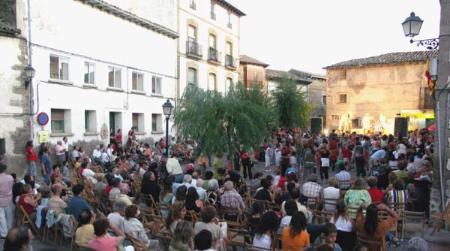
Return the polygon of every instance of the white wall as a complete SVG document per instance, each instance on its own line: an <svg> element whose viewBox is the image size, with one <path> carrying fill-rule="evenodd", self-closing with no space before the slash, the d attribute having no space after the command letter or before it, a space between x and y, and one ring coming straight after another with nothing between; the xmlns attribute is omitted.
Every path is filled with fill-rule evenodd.
<svg viewBox="0 0 450 251"><path fill-rule="evenodd" d="M71 135L68 141L99 139L99 136L84 136L84 110L96 110L98 132L104 123L109 124L109 112L122 112L122 129L125 135L132 124L132 113L144 113L146 134L140 137L151 137L159 138L163 133L151 134L151 113L162 113L162 105L168 98L175 98L176 80L177 44L176 40L163 35L74 0L31 0L32 20L33 66L36 70L35 82L38 92L35 97L39 102L39 111L49 113L52 108L71 109ZM69 57L69 83L63 83L51 81L49 71L49 58L50 54ZM122 88L120 92L108 89L108 65L122 68ZM95 62L95 88L85 88L83 77L84 61ZM144 74L144 94L131 94L131 80L133 70ZM158 76L162 78L162 95L154 97L151 93L151 84L152 76ZM42 128L36 126L35 134L41 129L50 131L50 123ZM19 24L22 30L26 32L26 24L23 19ZM57 137L51 137L52 143L61 138Z"/></svg>
<svg viewBox="0 0 450 251"><path fill-rule="evenodd" d="M231 40L233 47L232 55L235 59L239 59L239 17L232 13L231 18L232 27L228 28L228 11L223 8L219 5L215 5L216 20L211 19L210 10L210 1L204 0L195 0L196 6L194 11L190 6L190 0L179 0L179 27L178 25L179 41L180 69L180 92L180 98L187 83L187 73L188 63L191 62L197 65L198 83L200 87L206 89L208 84L208 76L210 72L216 73L218 92L225 92L225 83L227 77L232 77L234 83L238 82L238 60L236 60L236 71L225 68L226 42ZM185 57L186 50L187 31L189 19L197 24L197 42L201 45L203 55L202 59L197 60ZM220 54L219 61L221 62L219 66L207 62L208 53L209 35L211 30L215 31L216 37L217 49Z"/></svg>

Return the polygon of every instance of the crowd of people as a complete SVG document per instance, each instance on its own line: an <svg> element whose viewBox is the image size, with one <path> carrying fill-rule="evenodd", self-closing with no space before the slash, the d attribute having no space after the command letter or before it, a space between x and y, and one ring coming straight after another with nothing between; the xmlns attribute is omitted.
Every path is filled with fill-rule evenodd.
<svg viewBox="0 0 450 251"><path fill-rule="evenodd" d="M298 130L278 130L259 147L251 148L242 147L234 154L218 153L212 156L195 156L196 142L191 140L181 142L160 140L154 144L138 142L132 127L125 142L120 130L111 134L110 144L97 146L91 154L84 152L81 146L70 146L66 138L57 142L52 152L46 144L42 144L36 152L31 141L25 147L27 166L23 180L6 172L6 165L0 164L0 233L11 250L24 250L21 246L30 244L29 231L14 223L16 212L29 215L38 230L59 225L68 237L73 235L77 247L95 250L113 250L120 247L132 250L225 250L229 247L239 246L259 250L279 249L284 250L378 250L397 243L401 209L428 213L432 168L433 138L426 130L410 132L406 138L396 138L391 135L361 135L345 133L338 135L334 131L328 136L314 135ZM380 247L357 241L362 239L380 241ZM258 161L264 162L262 171L254 166ZM19 248L11 249L18 242ZM354 168L357 176L351 176ZM168 156L163 153L170 148Z"/></svg>

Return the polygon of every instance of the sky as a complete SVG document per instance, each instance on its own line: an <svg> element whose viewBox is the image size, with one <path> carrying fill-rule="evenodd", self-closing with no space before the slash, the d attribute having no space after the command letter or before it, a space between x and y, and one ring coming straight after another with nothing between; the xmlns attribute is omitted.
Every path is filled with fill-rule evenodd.
<svg viewBox="0 0 450 251"><path fill-rule="evenodd" d="M269 64L271 69L288 70L292 68L317 73L325 73L323 67L339 62L357 58L369 57L391 52L425 50L409 43L409 39L404 36L401 24L413 10L424 22L418 39L434 38L439 36L440 9L439 0L227 0L246 14L241 20L240 43L240 54L245 54Z"/></svg>

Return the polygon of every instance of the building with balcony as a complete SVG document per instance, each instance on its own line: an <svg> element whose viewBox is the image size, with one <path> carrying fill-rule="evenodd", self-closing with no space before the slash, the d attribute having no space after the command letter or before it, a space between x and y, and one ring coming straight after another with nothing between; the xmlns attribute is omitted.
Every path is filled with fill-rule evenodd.
<svg viewBox="0 0 450 251"><path fill-rule="evenodd" d="M47 141L52 144L66 136L71 144L81 144L87 153L91 153L92 147L96 144L109 142L109 133L122 129L124 142L128 131L132 127L136 128L138 139L148 141L157 140L165 135L162 105L167 99L175 100L177 87L177 43L176 20L177 6L175 0L126 0L57 0L11 0L3 2L8 6L0 8L0 18L8 14L10 18L9 26L8 37L0 35L1 68L0 77L3 81L2 102L7 102L8 106L2 106L2 114L12 114L4 124L4 128L0 128L0 136L6 142L7 156L14 156L14 152L22 154L26 139L32 138L37 146L42 141ZM33 82L27 88L21 79L29 58L35 71ZM37 123L36 118L39 113L48 114L48 123L42 126ZM30 12L30 26L27 17L28 8ZM17 171L21 173L24 168L20 167ZM31 48L26 48L29 40ZM14 131L8 133L6 127ZM70 10L69 16L65 10Z"/></svg>
<svg viewBox="0 0 450 251"><path fill-rule="evenodd" d="M233 84L237 82L239 77L237 71L239 64L238 57L239 53L240 27L240 18L245 15L244 13L226 1L222 0L178 0L178 31L179 35L178 44L178 68L179 76L176 97L181 98L184 90L188 84L196 85L206 90L215 90L222 93L226 93L227 89Z"/></svg>
<svg viewBox="0 0 450 251"><path fill-rule="evenodd" d="M240 55L239 70L239 80L244 86L248 88L254 84L259 84L262 90L267 90L266 69L269 65L252 57L245 55Z"/></svg>
<svg viewBox="0 0 450 251"><path fill-rule="evenodd" d="M372 57L348 60L325 67L327 72L326 83L326 127L330 129L338 129L342 131L377 132L394 133L395 117L408 117L408 129L424 128L434 119L433 106L433 100L428 87L428 81L425 75L427 68L426 62L430 56L438 55L436 51L417 51L413 52L403 52L389 53Z"/></svg>

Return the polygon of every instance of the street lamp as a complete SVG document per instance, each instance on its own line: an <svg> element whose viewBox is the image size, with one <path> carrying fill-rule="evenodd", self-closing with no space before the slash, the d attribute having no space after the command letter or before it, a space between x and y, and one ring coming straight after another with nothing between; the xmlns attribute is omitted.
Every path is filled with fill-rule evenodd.
<svg viewBox="0 0 450 251"><path fill-rule="evenodd" d="M418 47L419 46L423 46L430 50L438 49L439 45L439 39L437 38L418 40L414 40L413 37L417 36L420 32L421 27L423 23L423 20L418 16L416 16L414 12L411 12L410 16L406 18L402 25L405 37L411 37L410 43L416 43Z"/></svg>
<svg viewBox="0 0 450 251"><path fill-rule="evenodd" d="M169 138L168 134L169 126L169 119L173 109L173 105L171 103L169 99L167 99L167 101L162 105L163 111L163 113L166 117L166 150L165 154L168 158L169 148Z"/></svg>
<svg viewBox="0 0 450 251"><path fill-rule="evenodd" d="M24 69L25 75L25 79L24 77L26 89L32 82L32 78L33 79L35 74L35 70L31 65L27 65Z"/></svg>

